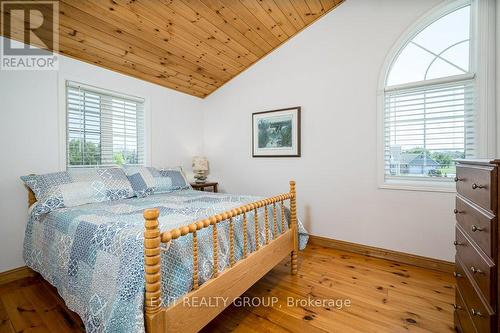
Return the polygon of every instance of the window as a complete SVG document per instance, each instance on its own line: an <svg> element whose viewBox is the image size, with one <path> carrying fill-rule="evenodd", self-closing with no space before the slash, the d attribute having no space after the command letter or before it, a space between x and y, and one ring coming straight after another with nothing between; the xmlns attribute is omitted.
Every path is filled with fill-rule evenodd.
<svg viewBox="0 0 500 333"><path fill-rule="evenodd" d="M69 167L107 166L129 164L144 164L144 100L78 84L73 82L67 82L66 88L67 150L67 163Z"/></svg>
<svg viewBox="0 0 500 333"><path fill-rule="evenodd" d="M383 102L384 183L412 183L426 181L434 184L451 182L456 174L454 159L476 156L477 135L476 120L476 75L471 64L473 44L471 40L471 4L462 1L460 5L447 10L438 18L412 36L399 51L393 60L386 77Z"/></svg>

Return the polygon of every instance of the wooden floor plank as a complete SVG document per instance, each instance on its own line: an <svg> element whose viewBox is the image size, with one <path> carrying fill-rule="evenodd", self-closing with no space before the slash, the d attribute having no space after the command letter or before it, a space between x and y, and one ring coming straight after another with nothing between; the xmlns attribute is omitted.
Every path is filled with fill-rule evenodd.
<svg viewBox="0 0 500 333"><path fill-rule="evenodd" d="M16 332L50 332L39 316L35 307L24 295L22 289L18 289L2 295L0 298L12 324Z"/></svg>
<svg viewBox="0 0 500 333"><path fill-rule="evenodd" d="M412 332L417 333L430 332L434 333L453 332L454 278L449 274L385 260L314 245L309 247L299 255L299 274L291 277L288 259L282 262L247 291L242 297L266 299L273 298L278 302L272 306L252 306L232 305L205 327L201 332L245 332L372 333ZM23 279L0 285L0 333L27 332L84 332L82 323L78 315L67 309L57 290L40 277ZM314 300L331 299L351 300L351 306L341 308L301 304L309 298ZM289 306L288 298L298 301L297 305Z"/></svg>
<svg viewBox="0 0 500 333"><path fill-rule="evenodd" d="M14 333L15 331L10 320L8 315L4 307L2 302L0 300L0 333Z"/></svg>
<svg viewBox="0 0 500 333"><path fill-rule="evenodd" d="M80 332L79 327L72 322L68 322L65 318L64 314L66 309L60 304L55 296L51 293L47 293L47 290L42 283L39 283L22 289L23 293L27 299L31 302L45 325L51 332Z"/></svg>
<svg viewBox="0 0 500 333"><path fill-rule="evenodd" d="M55 298L57 302L56 311L65 323L66 326L70 328L72 332L85 332L85 328L82 322L80 317L76 313L72 311L67 308L64 301L58 294L56 288L49 284L47 281L43 280L42 282L44 289L39 292L46 294L51 294Z"/></svg>

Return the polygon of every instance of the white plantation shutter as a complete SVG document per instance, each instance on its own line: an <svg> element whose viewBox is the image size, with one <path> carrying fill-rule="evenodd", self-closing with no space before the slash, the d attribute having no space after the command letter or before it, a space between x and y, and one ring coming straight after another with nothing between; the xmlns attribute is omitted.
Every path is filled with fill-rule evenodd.
<svg viewBox="0 0 500 333"><path fill-rule="evenodd" d="M447 180L455 176L454 163L450 160L454 158L474 157L476 152L476 142L474 90L474 81L466 79L461 81L439 84L425 85L412 88L387 90L385 94L384 138L385 142L385 179L396 178L427 179L432 176L434 180Z"/></svg>
<svg viewBox="0 0 500 333"><path fill-rule="evenodd" d="M123 164L144 164L144 100L137 98L74 83L68 82L66 91L67 113L67 163L69 167L88 166L93 166L97 165L108 166Z"/></svg>

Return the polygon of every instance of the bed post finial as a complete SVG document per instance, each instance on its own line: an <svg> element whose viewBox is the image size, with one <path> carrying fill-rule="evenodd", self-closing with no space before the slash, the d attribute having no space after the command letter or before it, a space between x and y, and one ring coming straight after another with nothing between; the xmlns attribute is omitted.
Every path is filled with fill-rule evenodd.
<svg viewBox="0 0 500 333"><path fill-rule="evenodd" d="M161 303L161 283L160 260L160 252L161 238L158 220L159 214L159 209L155 208L156 209L146 209L143 215L145 219L144 244L145 291L145 312L146 316L155 314L160 311ZM149 323L147 319L145 323Z"/></svg>
<svg viewBox="0 0 500 333"><path fill-rule="evenodd" d="M291 253L291 271L292 275L296 275L298 268L297 260L298 254L298 229L297 225L296 204L296 196L295 181L291 180L290 183L290 192L291 196L290 201L290 227L292 231L293 241L293 249Z"/></svg>

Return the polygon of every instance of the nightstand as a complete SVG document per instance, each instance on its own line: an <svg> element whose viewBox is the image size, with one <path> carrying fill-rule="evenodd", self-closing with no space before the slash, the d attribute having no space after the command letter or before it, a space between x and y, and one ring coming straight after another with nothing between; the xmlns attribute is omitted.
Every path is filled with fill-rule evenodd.
<svg viewBox="0 0 500 333"><path fill-rule="evenodd" d="M204 188L209 188L211 187L213 192L216 193L218 192L218 182L212 182L198 183L192 182L190 184L194 190L204 191L206 189Z"/></svg>

